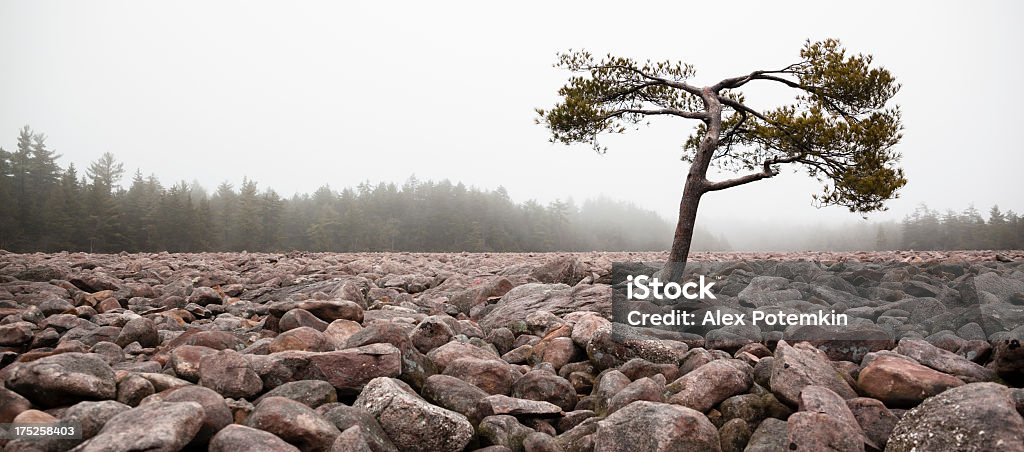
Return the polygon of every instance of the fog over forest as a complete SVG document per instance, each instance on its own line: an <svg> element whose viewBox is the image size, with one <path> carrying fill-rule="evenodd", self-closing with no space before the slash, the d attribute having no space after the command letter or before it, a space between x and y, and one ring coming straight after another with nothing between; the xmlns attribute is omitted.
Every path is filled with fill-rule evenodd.
<svg viewBox="0 0 1024 452"><path fill-rule="evenodd" d="M675 225L669 220L630 201L601 196L581 201L559 199L546 204L517 198L504 188L482 189L447 180L420 180L414 174L402 182L366 182L345 186L333 181L310 193L284 198L273 188L247 178L208 188L197 182L166 183L155 174L136 170L131 177L113 154L105 153L80 172L73 164L61 165L60 155L48 147L45 135L23 127L11 152L0 147L0 247L15 251L277 251L300 250L323 251L657 251L667 249ZM697 223L694 251L763 251L931 249L1024 249L1024 220L1011 210L1004 213L996 207L982 213L972 206L960 212L936 212L923 205L898 223L857 220L841 223L774 224L769 222Z"/></svg>

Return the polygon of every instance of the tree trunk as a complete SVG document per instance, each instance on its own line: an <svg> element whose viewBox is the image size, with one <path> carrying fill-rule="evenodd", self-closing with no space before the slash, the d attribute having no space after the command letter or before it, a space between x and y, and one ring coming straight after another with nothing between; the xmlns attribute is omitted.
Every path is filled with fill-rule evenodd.
<svg viewBox="0 0 1024 452"><path fill-rule="evenodd" d="M692 168L687 178L679 208L679 214L672 244L666 265L668 270L669 281L680 281L690 250L700 198L703 194L703 188L701 182L702 177L694 177Z"/></svg>
<svg viewBox="0 0 1024 452"><path fill-rule="evenodd" d="M681 281L691 246L700 198L706 192L708 183L706 175L715 151L718 146L722 123L722 107L717 95L711 88L705 86L702 90L702 98L708 115L705 123L707 127L705 135L700 143L686 178L676 227L672 244L663 274L668 276L667 281Z"/></svg>

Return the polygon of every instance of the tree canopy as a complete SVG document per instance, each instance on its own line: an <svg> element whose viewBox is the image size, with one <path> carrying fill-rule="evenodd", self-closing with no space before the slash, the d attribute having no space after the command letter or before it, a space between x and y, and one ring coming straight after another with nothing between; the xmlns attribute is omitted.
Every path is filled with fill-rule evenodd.
<svg viewBox="0 0 1024 452"><path fill-rule="evenodd" d="M897 191L907 183L902 170L896 166L901 156L893 147L902 139L900 108L888 104L901 87L889 71L874 64L871 55L849 54L839 41L833 39L805 43L796 62L777 69L760 69L703 86L691 83L697 71L688 63L668 61L642 61L611 55L599 58L584 50L560 54L556 66L574 73L558 92L560 99L552 109L538 109L539 121L551 131L551 141L568 144L587 143L600 153L607 149L598 142L601 135L622 133L637 127L656 115L701 121L685 143L683 159L690 163L671 260L685 262L700 197L705 193L721 190L776 176L784 164L798 165L822 183L822 192L813 196L819 205L839 205L859 213L884 209L884 202L897 196ZM792 102L767 109L756 109L747 102L746 91L758 84L782 85L795 91ZM735 178L716 181L707 180L707 171L711 167L740 174Z"/></svg>

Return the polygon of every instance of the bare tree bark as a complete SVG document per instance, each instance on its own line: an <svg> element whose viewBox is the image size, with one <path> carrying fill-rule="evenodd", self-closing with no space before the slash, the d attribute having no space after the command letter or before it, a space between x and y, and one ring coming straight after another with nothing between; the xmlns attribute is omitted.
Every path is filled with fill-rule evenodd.
<svg viewBox="0 0 1024 452"><path fill-rule="evenodd" d="M676 229L665 270L668 281L677 281L681 280L691 245L700 199L707 190L709 184L706 177L714 152L718 145L722 127L722 106L718 94L713 87L705 87L700 91L707 115L704 119L707 131L698 148L687 176L681 201Z"/></svg>

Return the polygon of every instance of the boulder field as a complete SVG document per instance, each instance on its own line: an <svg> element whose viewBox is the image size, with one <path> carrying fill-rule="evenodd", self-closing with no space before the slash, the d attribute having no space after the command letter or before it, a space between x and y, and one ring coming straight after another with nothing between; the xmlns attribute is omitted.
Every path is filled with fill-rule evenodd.
<svg viewBox="0 0 1024 452"><path fill-rule="evenodd" d="M754 312L798 313L821 310L846 315L848 326L732 325L673 332L612 323L613 262L658 262L664 253L392 253L12 254L0 250L0 423L74 423L82 438L0 439L3 451L453 451L819 451L1024 450L1024 252L710 253L692 255L687 272L714 281L715 304L696 307L750 318ZM644 313L667 312L670 307L650 303Z"/></svg>

